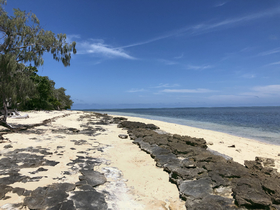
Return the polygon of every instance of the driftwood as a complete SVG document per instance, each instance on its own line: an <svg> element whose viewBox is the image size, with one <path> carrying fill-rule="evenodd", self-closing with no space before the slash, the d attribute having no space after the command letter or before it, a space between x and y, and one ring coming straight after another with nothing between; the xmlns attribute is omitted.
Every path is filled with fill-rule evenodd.
<svg viewBox="0 0 280 210"><path fill-rule="evenodd" d="M24 115L20 116L22 115L16 116L17 115L13 115L9 118L18 119L25 119L30 117L28 116L30 115L26 114Z"/></svg>

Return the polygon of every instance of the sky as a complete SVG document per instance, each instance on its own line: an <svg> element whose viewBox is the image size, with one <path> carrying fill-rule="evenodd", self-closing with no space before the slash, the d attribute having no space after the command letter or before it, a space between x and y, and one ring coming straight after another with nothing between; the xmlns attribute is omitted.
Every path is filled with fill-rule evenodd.
<svg viewBox="0 0 280 210"><path fill-rule="evenodd" d="M183 107L263 106L280 106L280 0L144 0L14 0L7 0L6 11L12 16L13 8L18 8L36 14L43 29L50 30L56 34L66 33L68 42L76 41L77 54L72 55L70 67L64 67L62 63L53 60L51 54L44 53L44 65L39 68L39 75L47 76L56 82L56 88L64 87L74 102L72 109L144 108Z"/></svg>

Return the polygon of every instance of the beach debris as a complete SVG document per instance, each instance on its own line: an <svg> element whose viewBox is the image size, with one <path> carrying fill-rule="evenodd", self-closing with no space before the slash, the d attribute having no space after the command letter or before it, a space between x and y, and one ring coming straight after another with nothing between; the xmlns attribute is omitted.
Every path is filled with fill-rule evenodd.
<svg viewBox="0 0 280 210"><path fill-rule="evenodd" d="M128 135L124 134L119 134L118 137L122 139L127 139L128 137Z"/></svg>
<svg viewBox="0 0 280 210"><path fill-rule="evenodd" d="M23 115L13 115L9 118L16 119L25 119L29 118L29 115L27 114Z"/></svg>
<svg viewBox="0 0 280 210"><path fill-rule="evenodd" d="M236 151L240 153L241 151L241 149L236 149Z"/></svg>
<svg viewBox="0 0 280 210"><path fill-rule="evenodd" d="M232 146L227 146L230 148L235 148L235 145L230 145Z"/></svg>
<svg viewBox="0 0 280 210"><path fill-rule="evenodd" d="M213 145L213 142L209 141L208 143L207 141L207 145Z"/></svg>
<svg viewBox="0 0 280 210"><path fill-rule="evenodd" d="M220 141L219 143L224 144L224 141Z"/></svg>

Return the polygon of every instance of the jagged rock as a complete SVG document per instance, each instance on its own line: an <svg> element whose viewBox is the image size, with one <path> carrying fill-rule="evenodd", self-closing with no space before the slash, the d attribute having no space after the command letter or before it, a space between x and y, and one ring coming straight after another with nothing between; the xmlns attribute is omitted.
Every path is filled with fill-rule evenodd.
<svg viewBox="0 0 280 210"><path fill-rule="evenodd" d="M175 134L174 133L173 138L174 140L172 141L176 141L178 142L180 141L192 146L204 148L206 149L207 148L206 141L202 138L195 138L188 136L182 136Z"/></svg>
<svg viewBox="0 0 280 210"><path fill-rule="evenodd" d="M80 170L80 172L84 175L79 177L80 181L85 181L85 182L93 187L103 184L107 181L104 175L101 173L97 171L89 170Z"/></svg>
<svg viewBox="0 0 280 210"><path fill-rule="evenodd" d="M179 186L180 195L185 198L191 197L192 198L197 199L201 199L214 192L211 186L211 179L208 177L205 178L202 178L198 180L191 181L187 180L182 182Z"/></svg>
<svg viewBox="0 0 280 210"><path fill-rule="evenodd" d="M143 128L153 130L159 129L160 128L152 124L147 124L139 122L125 121L121 122L118 125L119 128L125 128L129 130L139 128Z"/></svg>
<svg viewBox="0 0 280 210"><path fill-rule="evenodd" d="M255 157L255 161L262 164L264 165L262 166L275 167L275 160L271 158L257 157Z"/></svg>
<svg viewBox="0 0 280 210"><path fill-rule="evenodd" d="M126 121L127 119L128 118L120 117L114 117L113 119L113 123L117 124L123 121Z"/></svg>
<svg viewBox="0 0 280 210"><path fill-rule="evenodd" d="M267 193L265 194L269 195L272 200L274 204L280 204L280 188L279 177L278 179L273 177L264 177L261 181L262 189Z"/></svg>
<svg viewBox="0 0 280 210"><path fill-rule="evenodd" d="M240 178L243 176L249 175L248 174L248 169L245 168L245 167L238 163L230 161L226 161L228 162L219 162L219 164L212 163L212 162L204 166L206 167L207 171L211 171L213 173L215 173L222 177L229 178Z"/></svg>
<svg viewBox="0 0 280 210"><path fill-rule="evenodd" d="M245 167L252 170L260 170L258 171L262 170L263 167L261 163L260 162L245 160L244 163Z"/></svg>
<svg viewBox="0 0 280 210"><path fill-rule="evenodd" d="M74 195L70 197L74 202L76 209L83 210L103 210L107 210L108 207L106 202L105 201L105 196L102 194L97 192L96 190L92 189L92 191L77 191L73 192Z"/></svg>
<svg viewBox="0 0 280 210"><path fill-rule="evenodd" d="M234 203L233 199L221 197L222 196L213 195L209 195L205 197L200 201L195 203L196 204L191 205L190 206L188 202L186 202L186 206L188 210L234 210L238 208L234 205Z"/></svg>
<svg viewBox="0 0 280 210"><path fill-rule="evenodd" d="M232 191L232 187L228 186L229 187L219 186L221 187L214 188L214 194L217 195L224 197L231 197Z"/></svg>
<svg viewBox="0 0 280 210"><path fill-rule="evenodd" d="M196 164L192 159L186 158L182 160L181 159L180 166L183 168L196 168Z"/></svg>
<svg viewBox="0 0 280 210"><path fill-rule="evenodd" d="M170 177L175 183L175 180L178 180L179 182L183 180L190 180L202 178L207 176L207 171L205 169L201 168L192 168L188 169L184 168L176 168L171 172Z"/></svg>
<svg viewBox="0 0 280 210"><path fill-rule="evenodd" d="M20 196L24 194L25 190L26 189L22 188L16 187L17 188L13 188L12 192L18 194Z"/></svg>
<svg viewBox="0 0 280 210"><path fill-rule="evenodd" d="M176 157L177 156L171 153L168 154L162 155L158 155L154 158L156 162L156 165L159 167L164 167L168 165L172 165L175 166L180 167L180 160Z"/></svg>
<svg viewBox="0 0 280 210"><path fill-rule="evenodd" d="M6 193L12 191L13 188L10 186L0 184L0 200L4 198Z"/></svg>
<svg viewBox="0 0 280 210"><path fill-rule="evenodd" d="M240 208L241 209L278 209L280 202L280 176L274 168L268 167L274 165L274 159L261 158L257 157L255 161L245 161L245 167L242 165L233 161L231 157L225 155L209 149L204 139L191 138L187 136L173 135L153 131L145 128L143 124L143 128L137 128L138 123L133 125L129 123L128 133L134 143L138 144L140 148L150 154L155 159L157 167L163 167L170 175L170 181L177 184L182 198L186 200L186 205L187 209L197 209L201 210L206 209L223 209L228 210ZM235 147L235 144L228 147Z"/></svg>
<svg viewBox="0 0 280 210"><path fill-rule="evenodd" d="M157 146L153 147L152 148L151 155L153 158L160 155L164 155L171 154L170 150Z"/></svg>
<svg viewBox="0 0 280 210"><path fill-rule="evenodd" d="M211 178L213 187L216 188L222 186L224 187L232 185L231 184L231 183L229 179L221 176L217 173L215 171L211 171L209 172L208 173L209 177Z"/></svg>
<svg viewBox="0 0 280 210"><path fill-rule="evenodd" d="M55 207L64 202L68 202L66 200L68 196L67 192L72 191L76 188L74 184L66 183L54 183L56 184L49 185L46 187L39 187L30 193L30 196L25 197L24 201L24 205L25 205L30 209L50 209Z"/></svg>
<svg viewBox="0 0 280 210"><path fill-rule="evenodd" d="M241 177L243 178L238 179L235 187L232 188L234 199L235 197L236 202L239 206L243 206L249 208L266 208L272 204L272 202L270 198L265 192L262 188L260 181L258 179L250 177L246 178Z"/></svg>

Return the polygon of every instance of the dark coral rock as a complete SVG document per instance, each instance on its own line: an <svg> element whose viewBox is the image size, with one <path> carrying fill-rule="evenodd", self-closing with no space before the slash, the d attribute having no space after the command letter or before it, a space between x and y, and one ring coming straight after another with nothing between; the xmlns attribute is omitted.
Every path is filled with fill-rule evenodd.
<svg viewBox="0 0 280 210"><path fill-rule="evenodd" d="M238 206L242 206L250 208L265 208L271 205L272 203L271 199L270 198L265 192L262 188L260 181L258 179L250 177L246 178L241 178L237 180L236 186L232 189L233 191L233 195L235 199Z"/></svg>
<svg viewBox="0 0 280 210"><path fill-rule="evenodd" d="M199 201L193 205L189 205L188 201L187 203L186 201L186 206L188 210L234 210L238 208L234 205L234 203L233 199L225 198L220 196L214 195L209 195L205 197L200 201Z"/></svg>
<svg viewBox="0 0 280 210"><path fill-rule="evenodd" d="M85 182L93 187L103 184L107 181L104 175L101 173L97 171L89 170L81 170L80 172L84 175L79 177L80 181L87 181Z"/></svg>
<svg viewBox="0 0 280 210"><path fill-rule="evenodd" d="M147 124L139 122L125 121L121 122L118 125L119 128L125 128L129 130L139 128L141 128L153 130L159 129L160 128L152 124Z"/></svg>
<svg viewBox="0 0 280 210"><path fill-rule="evenodd" d="M211 186L211 179L207 177L208 178L202 178L198 180L191 181L187 180L182 182L179 186L180 195L185 198L190 197L196 199L201 199L206 196L214 192Z"/></svg>
<svg viewBox="0 0 280 210"><path fill-rule="evenodd" d="M73 192L74 195L70 197L74 202L74 204L77 209L84 210L107 210L108 207L106 201L105 203L105 198L103 194L99 193L93 189L93 190L89 192L85 191L79 191Z"/></svg>
<svg viewBox="0 0 280 210"><path fill-rule="evenodd" d="M30 209L57 209L61 208L61 203L66 202L67 202L68 193L66 192L72 191L76 188L74 184L66 183L58 183L56 184L49 185L46 187L39 187L33 191L31 192L29 196L25 197L24 201L24 205L28 207Z"/></svg>

